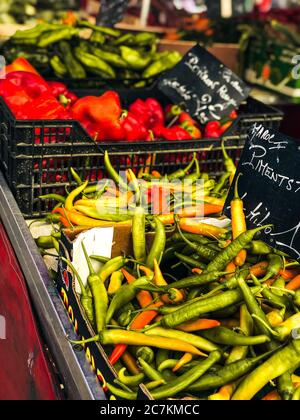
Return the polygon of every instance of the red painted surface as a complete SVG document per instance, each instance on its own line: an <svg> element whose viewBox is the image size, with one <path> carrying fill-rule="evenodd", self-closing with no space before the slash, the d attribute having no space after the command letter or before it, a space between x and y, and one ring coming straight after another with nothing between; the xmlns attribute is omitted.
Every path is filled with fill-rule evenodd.
<svg viewBox="0 0 300 420"><path fill-rule="evenodd" d="M59 398L43 349L32 312L24 278L12 248L2 224L0 222L0 400L54 400Z"/></svg>

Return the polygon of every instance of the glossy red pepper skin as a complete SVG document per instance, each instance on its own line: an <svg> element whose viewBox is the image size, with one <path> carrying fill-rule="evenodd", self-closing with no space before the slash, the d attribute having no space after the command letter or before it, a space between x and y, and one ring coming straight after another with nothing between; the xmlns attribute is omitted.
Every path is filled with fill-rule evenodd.
<svg viewBox="0 0 300 420"><path fill-rule="evenodd" d="M186 130L179 126L174 126L170 128L163 127L161 126L157 126L159 127L155 127L153 131L155 136L158 138L162 138L162 139L171 141L182 140L189 140L193 139L193 138L190 133L189 134Z"/></svg>
<svg viewBox="0 0 300 420"><path fill-rule="evenodd" d="M18 71L7 74L7 78L0 81L0 94L4 99L15 115L17 119L71 119L69 114L53 95L46 81L36 74Z"/></svg>
<svg viewBox="0 0 300 420"><path fill-rule="evenodd" d="M127 116L121 120L121 126L125 132L125 136L124 140L129 141L127 142L144 141L148 138L149 133L145 126L143 126L139 120L135 117L135 115L130 112L128 112Z"/></svg>
<svg viewBox="0 0 300 420"><path fill-rule="evenodd" d="M125 139L125 133L119 121L122 113L121 101L119 95L115 92L109 91L99 97L93 96L88 96L77 100L72 109L72 116L79 121L95 141L121 141Z"/></svg>
<svg viewBox="0 0 300 420"><path fill-rule="evenodd" d="M152 98L148 98L145 102L146 106L150 111L151 116L149 122L148 120L147 128L151 129L157 126L165 125L165 120L164 111L161 105L156 99Z"/></svg>
<svg viewBox="0 0 300 420"><path fill-rule="evenodd" d="M156 99L152 98L148 98L148 99L144 101L138 98L129 108L129 112L137 118L143 126L147 129L152 129L157 126L164 125L165 121L164 111L160 103Z"/></svg>

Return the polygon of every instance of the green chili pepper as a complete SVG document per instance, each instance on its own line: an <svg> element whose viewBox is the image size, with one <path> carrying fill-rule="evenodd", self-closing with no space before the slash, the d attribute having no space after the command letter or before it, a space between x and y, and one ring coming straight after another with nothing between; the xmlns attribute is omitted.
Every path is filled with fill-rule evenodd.
<svg viewBox="0 0 300 420"><path fill-rule="evenodd" d="M215 186L212 192L212 195L215 195L220 194L224 187L224 186L229 179L231 174L228 172L227 172L223 174L219 180L219 181Z"/></svg>
<svg viewBox="0 0 300 420"><path fill-rule="evenodd" d="M219 369L215 372L211 372L204 376L198 381L189 387L188 390L192 392L197 392L214 389L221 387L229 383L233 382L252 371L258 364L275 352L269 352L267 353L255 358L251 358L239 361L226 366Z"/></svg>
<svg viewBox="0 0 300 420"><path fill-rule="evenodd" d="M127 184L120 176L113 167L110 161L108 152L106 151L105 150L104 159L104 163L107 173L109 176L116 184L121 190L126 191L128 190L128 186Z"/></svg>
<svg viewBox="0 0 300 420"><path fill-rule="evenodd" d="M106 383L108 389L113 395L126 400L137 400L137 393L126 391L123 389L118 388L113 385L109 383Z"/></svg>
<svg viewBox="0 0 300 420"><path fill-rule="evenodd" d="M150 391L154 389L159 387L160 386L165 384L165 380L163 379L161 380L154 381L148 382L146 385L145 383L146 390L147 388L149 392Z"/></svg>
<svg viewBox="0 0 300 420"><path fill-rule="evenodd" d="M147 257L146 254L146 248L145 225L145 211L143 207L137 207L134 212L133 220L132 225L132 231L133 245L134 257L137 261L141 263L145 263Z"/></svg>
<svg viewBox="0 0 300 420"><path fill-rule="evenodd" d="M294 392L292 399L294 401L300 401L300 387L298 387Z"/></svg>
<svg viewBox="0 0 300 420"><path fill-rule="evenodd" d="M299 309L300 307L300 290L297 290L295 293L294 299L294 303Z"/></svg>
<svg viewBox="0 0 300 420"><path fill-rule="evenodd" d="M93 29L93 31L102 33L105 35L112 36L110 37L116 38L120 37L121 33L119 30L114 29L106 27L95 25L87 21L78 21L77 24L78 27L84 27L88 28Z"/></svg>
<svg viewBox="0 0 300 420"><path fill-rule="evenodd" d="M57 203L65 204L66 198L58 194L49 194L47 195L39 196L39 199L44 200L51 200L59 202Z"/></svg>
<svg viewBox="0 0 300 420"><path fill-rule="evenodd" d="M206 272L202 274L189 277L183 279L175 282L165 287L168 289L169 288L176 288L181 289L195 287L203 286L212 283L228 273L224 272L214 271L210 271L212 272ZM223 288L223 284L221 287Z"/></svg>
<svg viewBox="0 0 300 420"><path fill-rule="evenodd" d="M186 168L178 170L167 176L168 180L169 181L178 180L184 178L188 173L194 165L197 158L197 154L195 153L194 152L192 161L190 162Z"/></svg>
<svg viewBox="0 0 300 420"><path fill-rule="evenodd" d="M106 40L104 34L100 32L93 31L90 38L89 39L90 42L93 43L102 45L104 44Z"/></svg>
<svg viewBox="0 0 300 420"><path fill-rule="evenodd" d="M284 262L283 264L283 259L281 256L274 254L269 254L268 256L269 264L267 270L266 276L262 279L262 282L266 281L273 277L277 276L279 273L283 268Z"/></svg>
<svg viewBox="0 0 300 420"><path fill-rule="evenodd" d="M148 78L152 78L172 68L181 61L182 57L180 53L176 51L172 51L167 55L160 58L159 60L155 61L146 68L142 75L142 77L146 79Z"/></svg>
<svg viewBox="0 0 300 420"><path fill-rule="evenodd" d="M92 264L85 248L84 243L82 243L82 249L83 249L88 266L89 270L88 283L90 290L92 294L94 303L95 321L97 332L98 334L102 332L106 325L106 315L109 301L106 289L101 277L95 273Z"/></svg>
<svg viewBox="0 0 300 420"><path fill-rule="evenodd" d="M294 392L294 386L292 380L292 373L294 372L288 371L279 377L277 381L277 385L278 391L283 400L287 401L292 400L292 399Z"/></svg>
<svg viewBox="0 0 300 420"><path fill-rule="evenodd" d="M142 70L146 68L152 60L152 57L148 55L142 56L139 52L132 48L122 45L124 46L120 46L121 55L122 59L126 62L128 66L134 70Z"/></svg>
<svg viewBox="0 0 300 420"><path fill-rule="evenodd" d="M285 287L285 279L282 277L280 277L276 279L272 286L273 290L273 293L278 296L282 296L281 297L285 295L284 291ZM282 291L280 290L281 288L282 290Z"/></svg>
<svg viewBox="0 0 300 420"><path fill-rule="evenodd" d="M146 266L153 270L154 268L154 262L155 258L158 262L160 262L165 248L166 242L166 234L165 227L158 217L154 216L154 220L156 227L155 237L146 261Z"/></svg>
<svg viewBox="0 0 300 420"><path fill-rule="evenodd" d="M173 328L179 325L206 314L217 311L238 303L243 300L243 293L239 290L233 290L205 299L200 300L194 303L191 303L181 309L177 310L170 314L164 316L160 322L155 325L160 325L167 328ZM260 287L255 287L251 289L251 293L254 295L260 291Z"/></svg>
<svg viewBox="0 0 300 420"><path fill-rule="evenodd" d="M268 255L272 252L272 248L262 241L252 241L248 248L251 254L256 255Z"/></svg>
<svg viewBox="0 0 300 420"><path fill-rule="evenodd" d="M98 274L103 283L116 271L118 271L122 268L127 264L129 260L120 256L121 257L116 257L107 262L100 270ZM93 256L91 258L95 260L98 260L98 258Z"/></svg>
<svg viewBox="0 0 300 420"><path fill-rule="evenodd" d="M115 79L116 77L116 73L114 69L106 62L100 58L92 54L83 51L78 47L73 50L75 51L74 52L76 57L85 68L89 71L96 74L104 75L108 78Z"/></svg>
<svg viewBox="0 0 300 420"><path fill-rule="evenodd" d="M145 332L146 335L151 335L163 337L168 338L172 338L180 340L191 344L197 348L206 352L211 352L220 349L216 345L207 339L194 334L188 333L181 331L169 329L165 329L160 327L156 327Z"/></svg>
<svg viewBox="0 0 300 420"><path fill-rule="evenodd" d="M300 363L300 340L294 340L288 345L280 350L279 350L260 366L251 372L241 383L233 395L232 400L250 400L266 385L271 381L279 377L287 372L291 369L298 363Z"/></svg>
<svg viewBox="0 0 300 420"><path fill-rule="evenodd" d="M158 366L158 370L161 374L165 370L173 369L178 363L179 360L177 359L167 359L163 361L162 361L160 365Z"/></svg>
<svg viewBox="0 0 300 420"><path fill-rule="evenodd" d="M198 159L196 157L195 162L195 171L192 173L184 177L184 178L185 181L189 181L193 184L194 183L199 179L201 175L200 166Z"/></svg>
<svg viewBox="0 0 300 420"><path fill-rule="evenodd" d="M80 301L83 308L89 321L93 327L95 325L94 308L93 303L93 299L89 292L87 291L79 274L72 263L68 260L63 257L60 259L65 262L71 269L73 273L76 277L80 286L81 292Z"/></svg>
<svg viewBox="0 0 300 420"><path fill-rule="evenodd" d="M136 311L135 310L135 309L131 302L129 303L123 307L121 312L121 314L119 310L118 315L117 321L119 326L123 327L127 327L132 321L133 317L132 312Z"/></svg>
<svg viewBox="0 0 300 420"><path fill-rule="evenodd" d="M132 387L136 387L140 384L142 383L145 378L145 377L144 373L142 373L132 376L125 375L126 369L127 368L123 368L119 371L118 376L119 380L124 384L127 386Z"/></svg>
<svg viewBox="0 0 300 420"><path fill-rule="evenodd" d="M50 64L54 72L57 77L62 78L66 76L68 72L68 70L64 63L58 55L55 55L50 58Z"/></svg>
<svg viewBox="0 0 300 420"><path fill-rule="evenodd" d="M111 52L106 52L99 48L93 48L93 54L99 58L103 60L112 66L116 67L117 68L126 69L128 66L127 62L124 60L117 54L115 54Z"/></svg>
<svg viewBox="0 0 300 420"><path fill-rule="evenodd" d="M155 369L149 364L146 361L139 357L138 360L140 366L143 371L143 372L149 379L153 381L162 380L165 382L163 377L160 372L159 372Z"/></svg>
<svg viewBox="0 0 300 420"><path fill-rule="evenodd" d="M169 248L166 248L164 253L163 255L162 262L168 262L174 259L175 252L178 252L182 250L185 245L183 243L179 243L168 247Z"/></svg>
<svg viewBox="0 0 300 420"><path fill-rule="evenodd" d="M216 258L218 254L219 253L207 247L197 243L194 243L187 239L181 230L178 221L178 220L175 216L175 220L177 228L177 229L182 239L188 246L191 249L202 258L210 262Z"/></svg>
<svg viewBox="0 0 300 420"><path fill-rule="evenodd" d="M203 361L196 366L179 377L175 380L157 389L151 393L154 399L162 399L174 396L188 388L200 378L214 365L221 359L221 353L217 351L214 351Z"/></svg>
<svg viewBox="0 0 300 420"><path fill-rule="evenodd" d="M270 342L270 338L266 335L252 336L244 336L224 327L217 327L210 330L204 331L201 332L201 336L215 343L224 345L237 346L254 346Z"/></svg>
<svg viewBox="0 0 300 420"><path fill-rule="evenodd" d="M250 230L242 234L230 244L227 248L220 252L218 256L207 266L207 272L216 270L221 271L237 256L240 251L246 248L248 244L252 241L257 233L271 226L269 225L267 226L259 227L255 229Z"/></svg>
<svg viewBox="0 0 300 420"><path fill-rule="evenodd" d="M155 44L157 40L157 36L155 34L147 32L140 32L135 35L135 43L138 45L150 45Z"/></svg>
<svg viewBox="0 0 300 420"><path fill-rule="evenodd" d="M111 208L111 212L109 211L110 209L108 208L102 209L107 213L99 213L98 209L96 208L90 207L83 205L76 205L75 208L81 213L91 218L98 220L116 222L124 222L128 221L132 219L132 215L129 213L122 214L122 213L113 214L113 213L116 209ZM101 205L101 201L99 201L99 205Z"/></svg>
<svg viewBox="0 0 300 420"><path fill-rule="evenodd" d="M118 310L123 306L127 304L132 301L135 297L139 289L136 288L136 286L142 287L150 282L151 278L147 277L143 277L130 284L123 285L116 293L113 298L108 308L106 318L106 324L109 324L115 313Z"/></svg>
<svg viewBox="0 0 300 420"><path fill-rule="evenodd" d="M113 45L117 46L124 45L133 45L135 42L135 36L131 33L127 33L112 41Z"/></svg>
<svg viewBox="0 0 300 420"><path fill-rule="evenodd" d="M179 253L175 251L173 254L174 255L182 262L189 265L192 268L198 268L204 270L206 269L206 265L200 261L199 261L195 259Z"/></svg>
<svg viewBox="0 0 300 420"><path fill-rule="evenodd" d="M71 48L68 42L62 40L59 44L59 48L62 54L63 60L68 72L72 78L77 79L82 79L86 78L86 71L73 55Z"/></svg>
<svg viewBox="0 0 300 420"><path fill-rule="evenodd" d="M71 26L65 26L60 29L52 30L54 31L44 32L40 37L37 45L42 48L47 47L52 44L53 44L62 40L69 40L74 36L79 34L79 33L78 29Z"/></svg>
<svg viewBox="0 0 300 420"><path fill-rule="evenodd" d="M239 328L242 333L246 336L251 336L253 333L254 326L252 317L250 315L246 305L245 304L241 306L240 311L240 326ZM247 346L235 346L231 351L229 356L226 361L227 365L238 361L246 358L249 350Z"/></svg>
<svg viewBox="0 0 300 420"><path fill-rule="evenodd" d="M154 352L152 349L152 348L144 346L138 346L140 347L136 347L134 351L135 351L135 356L138 358L140 358L147 362L148 364L152 364L154 360L155 356Z"/></svg>
<svg viewBox="0 0 300 420"><path fill-rule="evenodd" d="M228 154L225 147L225 140L223 140L222 143L222 149L224 161L224 165L227 172L232 176L236 173L236 167L232 159Z"/></svg>
<svg viewBox="0 0 300 420"><path fill-rule="evenodd" d="M111 261L111 259L106 257L99 256L95 256L94 255L90 256L90 258L101 263L105 264Z"/></svg>
<svg viewBox="0 0 300 420"><path fill-rule="evenodd" d="M35 242L38 247L44 249L54 249L53 238L50 234L50 236L41 236L35 239Z"/></svg>
<svg viewBox="0 0 300 420"><path fill-rule="evenodd" d="M163 361L168 359L169 357L169 350L163 349L158 349L156 353L156 368L158 369L160 365Z"/></svg>

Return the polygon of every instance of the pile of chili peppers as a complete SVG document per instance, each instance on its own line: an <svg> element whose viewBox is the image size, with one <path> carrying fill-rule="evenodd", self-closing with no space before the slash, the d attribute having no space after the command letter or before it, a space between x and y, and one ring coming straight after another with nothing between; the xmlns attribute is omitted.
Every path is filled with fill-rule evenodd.
<svg viewBox="0 0 300 420"><path fill-rule="evenodd" d="M97 342L109 350L108 356L117 373L116 383L107 383L108 391L118 398L136 400L140 383L145 385L153 399L182 398L218 400L300 400L300 377L296 375L300 364L300 342L299 338L300 316L300 265L284 254L259 240L259 234L266 226L248 230L242 201L239 195L239 177L235 177L235 193L231 205L231 230L207 225L200 219L182 213L146 215L142 200L142 191L133 172L128 169L127 174L138 197L135 207L126 214L100 214L95 202L102 196L104 190L109 193L104 199L107 210L116 198L109 189L97 190L84 182L73 172L79 186L66 197L55 197L59 205L46 220L58 221L69 229L65 234L80 232L94 226L131 226L133 255L108 259L101 256L87 254L84 242L82 246L90 273L87 279L82 279L71 261L61 258L76 278L81 288L80 302L95 333L95 337L74 344ZM106 153L105 160L107 172L119 187L117 197L119 208L123 208L130 198L130 191L124 189L123 182L112 166ZM209 215L221 213L223 201L212 191L201 199ZM193 175L192 168L197 165L195 155L189 167L168 175L168 181ZM226 178L233 181L234 165L229 156L225 155ZM47 246L56 248L61 232L54 232ZM151 246L146 239L148 230L155 232ZM95 271L92 260L103 264L99 271ZM44 245L48 238L37 238L38 246ZM166 225L174 226L168 236ZM192 208L200 204L194 200Z"/></svg>
<svg viewBox="0 0 300 420"><path fill-rule="evenodd" d="M94 141L105 142L125 141L129 142L163 140L197 140L203 137L214 138L220 138L237 117L237 112L232 112L229 117L221 121L210 122L204 127L200 127L198 123L179 107L170 105L164 108L157 99L150 97L146 100L138 99L129 106L128 110L123 110L119 93L112 91L108 91L98 96L87 96L79 99L74 93L70 92L64 84L59 82L46 82L24 58L19 58L6 68L7 77L0 81L0 94L4 99L17 119L26 120L77 119ZM56 137L52 136L52 140L56 142Z"/></svg>

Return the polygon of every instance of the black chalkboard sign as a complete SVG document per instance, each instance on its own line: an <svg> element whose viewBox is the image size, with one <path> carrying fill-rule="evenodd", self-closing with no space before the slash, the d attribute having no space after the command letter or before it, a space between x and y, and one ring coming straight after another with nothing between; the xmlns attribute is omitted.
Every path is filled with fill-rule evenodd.
<svg viewBox="0 0 300 420"><path fill-rule="evenodd" d="M273 223L274 228L267 229L263 234L266 242L296 259L300 261L300 142L284 135L275 130L268 129L260 124L255 124L248 133L248 140L244 150L238 167L237 174L242 173L239 182L239 193L244 202L248 229ZM233 197L233 186L226 201L226 214L230 216L230 203Z"/></svg>
<svg viewBox="0 0 300 420"><path fill-rule="evenodd" d="M101 0L101 3L99 15L97 17L97 25L102 26L111 27L122 20L129 3L129 0Z"/></svg>
<svg viewBox="0 0 300 420"><path fill-rule="evenodd" d="M228 116L233 109L237 109L241 103L249 96L250 88L229 69L206 50L199 45L197 45L187 53L180 63L179 63L171 70L163 74L160 79L158 85L159 89L170 99L177 104L185 108L188 113L195 118L203 125L212 120L220 120L224 117Z"/></svg>

